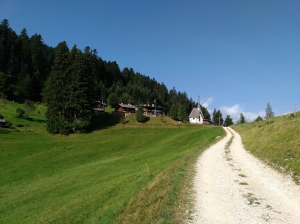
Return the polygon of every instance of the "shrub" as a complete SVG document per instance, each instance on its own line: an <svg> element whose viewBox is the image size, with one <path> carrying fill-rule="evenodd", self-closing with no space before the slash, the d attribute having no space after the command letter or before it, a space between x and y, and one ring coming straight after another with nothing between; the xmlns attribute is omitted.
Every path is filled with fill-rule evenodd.
<svg viewBox="0 0 300 224"><path fill-rule="evenodd" d="M0 128L0 134L8 134L9 132L9 130L2 128Z"/></svg>
<svg viewBox="0 0 300 224"><path fill-rule="evenodd" d="M139 107L137 111L136 118L138 122L144 122L145 118L143 108L141 107Z"/></svg>
<svg viewBox="0 0 300 224"><path fill-rule="evenodd" d="M24 117L25 111L23 109L19 108L17 108L16 112L18 117L20 117L20 118Z"/></svg>
<svg viewBox="0 0 300 224"><path fill-rule="evenodd" d="M25 110L26 108L27 115L36 109L35 108L34 102L29 100L25 100L24 104Z"/></svg>

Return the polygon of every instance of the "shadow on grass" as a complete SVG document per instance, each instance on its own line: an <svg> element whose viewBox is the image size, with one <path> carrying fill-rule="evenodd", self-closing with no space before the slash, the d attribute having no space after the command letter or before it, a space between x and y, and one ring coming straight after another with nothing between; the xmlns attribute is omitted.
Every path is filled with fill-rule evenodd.
<svg viewBox="0 0 300 224"><path fill-rule="evenodd" d="M142 122L139 123L145 123L149 121L151 119L149 117L145 117Z"/></svg>
<svg viewBox="0 0 300 224"><path fill-rule="evenodd" d="M32 121L40 123L45 123L45 120L41 119L36 119L29 117L23 117L23 119L30 121Z"/></svg>
<svg viewBox="0 0 300 224"><path fill-rule="evenodd" d="M124 121L124 114L120 113L115 113L109 114L111 113L103 112L105 113L95 115L93 116L90 128L87 132L91 132L95 130L104 129L114 126Z"/></svg>

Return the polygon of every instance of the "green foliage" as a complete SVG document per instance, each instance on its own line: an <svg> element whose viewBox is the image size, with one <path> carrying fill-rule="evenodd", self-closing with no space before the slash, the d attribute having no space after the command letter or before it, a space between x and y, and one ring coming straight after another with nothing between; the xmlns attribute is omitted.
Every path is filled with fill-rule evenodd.
<svg viewBox="0 0 300 224"><path fill-rule="evenodd" d="M239 124L247 123L245 118L243 114L241 112L240 117L240 119L236 122Z"/></svg>
<svg viewBox="0 0 300 224"><path fill-rule="evenodd" d="M34 111L36 108L33 101L27 100L25 100L24 104L25 110L28 116L32 111Z"/></svg>
<svg viewBox="0 0 300 224"><path fill-rule="evenodd" d="M216 109L214 109L213 114L213 121L212 121L214 125L223 125L223 120L224 122L222 115L222 114L220 110L216 111Z"/></svg>
<svg viewBox="0 0 300 224"><path fill-rule="evenodd" d="M22 118L24 117L25 112L26 111L20 108L17 108L16 113L17 113L17 117Z"/></svg>
<svg viewBox="0 0 300 224"><path fill-rule="evenodd" d="M224 126L226 127L230 126L234 124L232 119L229 114L228 116L227 114L225 121L224 122Z"/></svg>
<svg viewBox="0 0 300 224"><path fill-rule="evenodd" d="M0 92L0 112L2 113L5 107L7 101L6 98L7 98L5 94L2 92Z"/></svg>
<svg viewBox="0 0 300 224"><path fill-rule="evenodd" d="M56 134L67 134L77 130L84 131L88 128L91 119L90 102L93 101L93 94L91 91L92 76L90 72L90 65L92 58L90 52L83 53L74 46L70 53L66 43L67 42L62 42L57 47L52 71L47 82L44 98L47 104L48 108L46 115L47 121L47 128L48 132Z"/></svg>
<svg viewBox="0 0 300 224"><path fill-rule="evenodd" d="M182 121L186 121L187 120L187 116L185 107L182 105L180 105L178 109L178 120Z"/></svg>
<svg viewBox="0 0 300 224"><path fill-rule="evenodd" d="M266 110L266 114L265 119L269 119L274 117L274 111L273 113L272 108L269 102L267 104Z"/></svg>
<svg viewBox="0 0 300 224"><path fill-rule="evenodd" d="M202 106L203 105L200 105L202 113L203 113L204 119L208 119L209 121L210 123L211 121L211 117L210 113L209 113L207 108Z"/></svg>
<svg viewBox="0 0 300 224"><path fill-rule="evenodd" d="M259 115L254 121L254 122L258 122L263 120L263 117L262 119Z"/></svg>
<svg viewBox="0 0 300 224"><path fill-rule="evenodd" d="M108 104L112 107L116 107L118 105L119 101L119 99L117 95L113 93L111 93L108 98Z"/></svg>
<svg viewBox="0 0 300 224"><path fill-rule="evenodd" d="M106 100L110 94L115 94L118 98L117 102L115 100L113 107L120 101L124 103L139 104L152 104L155 98L157 106L165 107L168 115L172 115L173 119L178 119L179 106L184 107L185 113L189 113L195 105L192 99L189 99L186 92L177 91L175 87L169 90L163 82L159 83L154 79L133 70L133 68L125 68L121 71L119 66L116 61L106 61L97 55L97 50L87 47L82 51L78 49L75 44L70 53L66 42L60 43L54 48L47 46L43 41L41 34L35 34L29 37L25 28L17 35L10 27L7 19L4 19L0 25L0 91L7 95L7 99L21 101L27 99L37 102L43 101L57 109L53 109L53 121L49 121L53 127L48 129L52 133L58 133L58 126L65 121L69 122L70 132L80 125L85 130L89 122L90 112L88 108L94 100ZM201 108L205 118L210 120L210 115L206 109ZM174 104L176 108L171 114L171 109ZM51 105L50 101L60 101ZM62 117L58 119L57 115ZM65 45L64 50L62 45Z"/></svg>
<svg viewBox="0 0 300 224"><path fill-rule="evenodd" d="M176 104L173 104L170 110L170 114L169 112L171 118L174 119L178 119L178 115L176 114L178 114L178 110Z"/></svg>
<svg viewBox="0 0 300 224"><path fill-rule="evenodd" d="M143 107L138 107L138 109L136 115L136 120L139 122L144 122L145 118L144 114Z"/></svg>

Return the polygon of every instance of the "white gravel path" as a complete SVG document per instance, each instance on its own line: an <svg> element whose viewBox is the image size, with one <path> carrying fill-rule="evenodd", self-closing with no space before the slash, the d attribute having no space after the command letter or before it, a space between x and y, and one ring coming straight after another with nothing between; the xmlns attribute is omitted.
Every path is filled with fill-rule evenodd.
<svg viewBox="0 0 300 224"><path fill-rule="evenodd" d="M260 161L244 150L240 135L230 128L224 128L228 135L216 144L207 149L199 158L196 165L196 174L194 182L195 198L195 210L189 223L228 223L232 224L237 223L287 223L300 224L300 186L294 183L291 178L277 172ZM225 145L233 137L233 141L228 150L225 150Z"/></svg>

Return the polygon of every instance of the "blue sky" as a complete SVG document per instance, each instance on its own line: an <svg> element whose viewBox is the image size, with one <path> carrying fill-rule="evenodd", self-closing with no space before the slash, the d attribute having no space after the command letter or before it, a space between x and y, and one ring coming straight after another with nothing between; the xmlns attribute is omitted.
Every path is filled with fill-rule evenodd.
<svg viewBox="0 0 300 224"><path fill-rule="evenodd" d="M121 69L125 67L131 67L136 71L162 82L170 89L175 86L177 91L186 91L196 102L200 94L202 104L206 105L211 111L215 108L223 112L224 118L228 113L236 120L242 112L249 122L259 115L264 116L267 103L270 102L276 116L292 111L294 103L300 110L300 0L254 0L248 1L232 0L224 1L218 0L212 1L192 0L188 1L168 0L154 0L150 1L130 0L113 0L109 1L95 0L83 1L59 0L46 1L30 0L0 0L0 20L7 18L12 29L19 34L22 28L26 28L29 36L36 33L41 34L45 43L54 47L60 42L65 40L70 48L75 44L82 49L87 46L98 50L98 55L105 60L117 61Z"/></svg>

